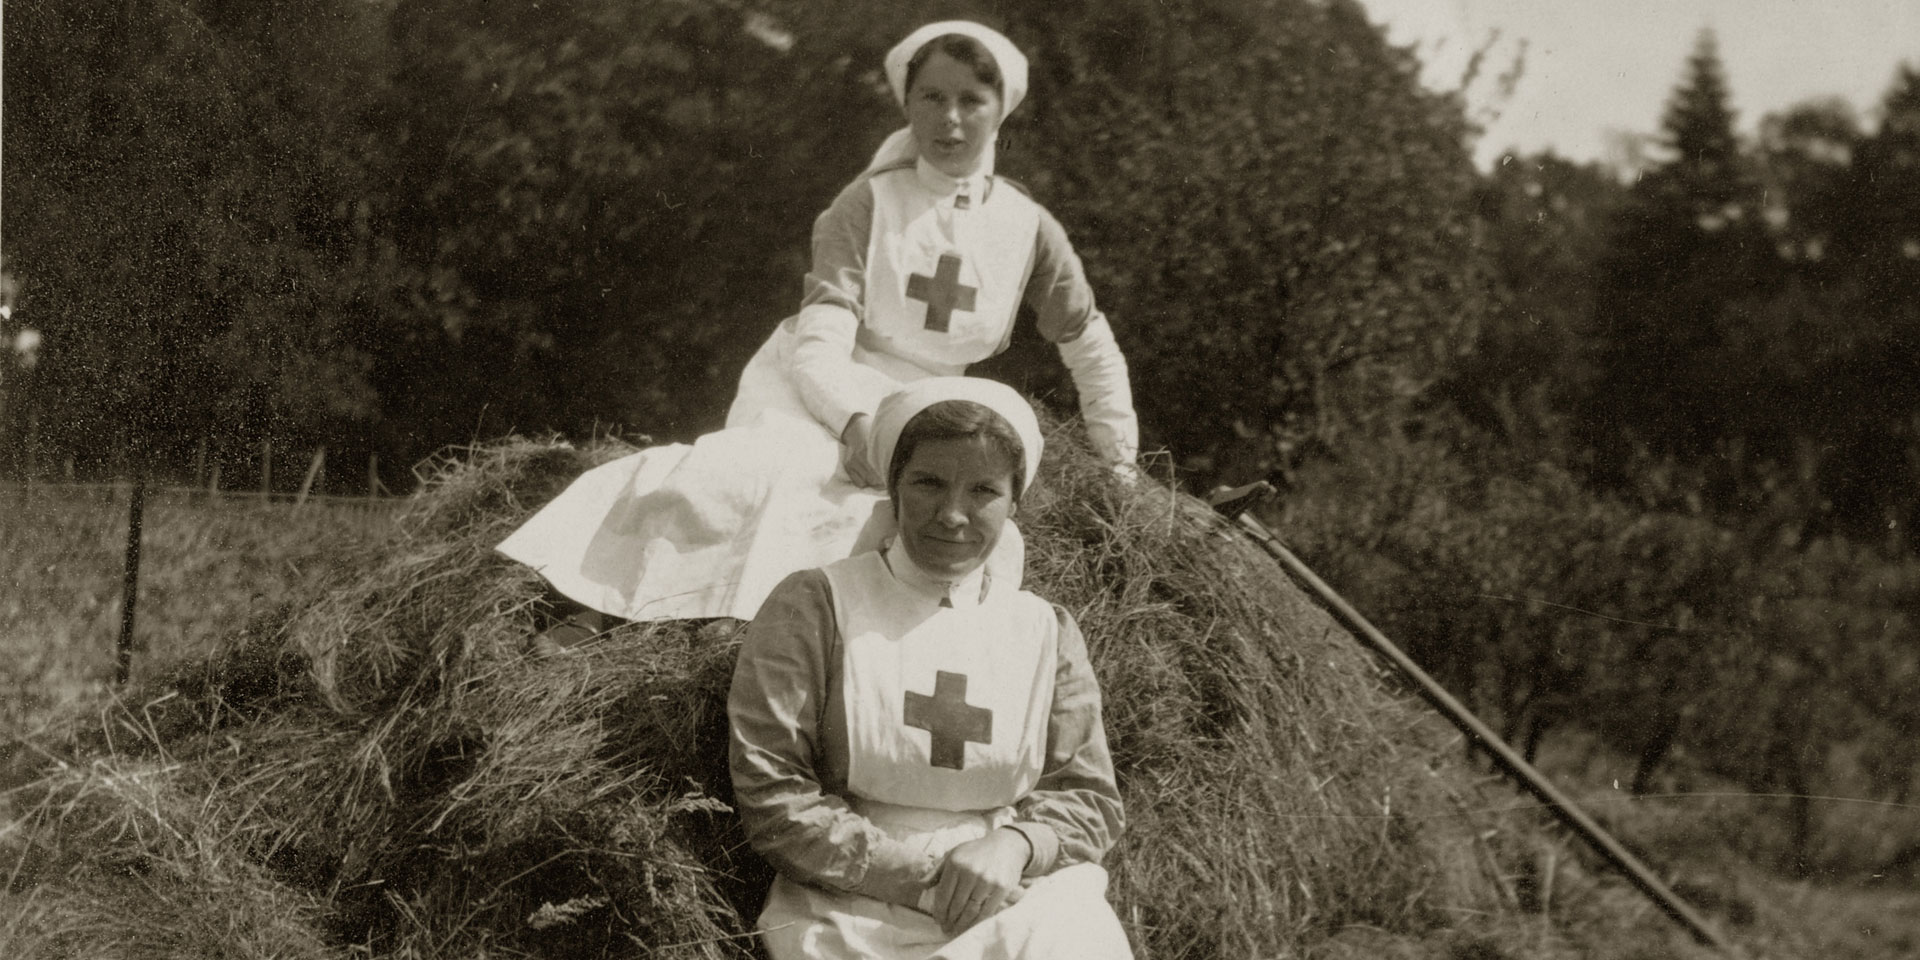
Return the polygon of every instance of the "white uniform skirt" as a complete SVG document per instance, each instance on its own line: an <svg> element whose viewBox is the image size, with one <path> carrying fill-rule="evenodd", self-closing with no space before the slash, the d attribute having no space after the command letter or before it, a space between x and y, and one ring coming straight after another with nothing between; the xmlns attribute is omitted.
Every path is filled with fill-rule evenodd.
<svg viewBox="0 0 1920 960"><path fill-rule="evenodd" d="M792 329L783 323L747 366L725 428L693 442L649 448L589 470L500 544L499 552L536 570L564 595L594 610L632 620L752 618L773 588L788 575L879 546L895 529L884 491L854 485L839 468L839 440L808 413L789 377ZM1018 585L1025 549L1018 530L1009 522L989 564L989 571ZM858 372L897 383L893 376L863 365Z"/></svg>
<svg viewBox="0 0 1920 960"><path fill-rule="evenodd" d="M1105 897L1108 875L1098 864L1077 864L1031 882L1018 901L950 939L933 916L923 910L805 885L782 876L776 879L756 927L772 960L1066 960L1130 960L1132 955L1124 932ZM936 858L1006 822L1009 812L955 813L856 801L855 807L894 838L916 844ZM931 908L931 890L919 906Z"/></svg>

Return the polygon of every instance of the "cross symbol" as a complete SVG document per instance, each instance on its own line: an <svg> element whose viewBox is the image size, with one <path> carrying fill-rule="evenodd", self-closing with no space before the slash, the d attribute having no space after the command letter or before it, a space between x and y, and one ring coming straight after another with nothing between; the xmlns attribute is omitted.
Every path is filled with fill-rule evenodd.
<svg viewBox="0 0 1920 960"><path fill-rule="evenodd" d="M943 333L949 330L951 315L954 310L974 311L977 288L959 284L961 258L954 254L942 254L939 259L934 277L919 274L911 274L908 280L906 296L928 303L925 328Z"/></svg>
<svg viewBox="0 0 1920 960"><path fill-rule="evenodd" d="M966 705L965 698L968 676L939 670L936 674L935 693L930 697L910 690L905 693L904 721L907 726L928 730L932 736L930 765L957 770L964 770L964 747L966 742L991 743L992 710Z"/></svg>

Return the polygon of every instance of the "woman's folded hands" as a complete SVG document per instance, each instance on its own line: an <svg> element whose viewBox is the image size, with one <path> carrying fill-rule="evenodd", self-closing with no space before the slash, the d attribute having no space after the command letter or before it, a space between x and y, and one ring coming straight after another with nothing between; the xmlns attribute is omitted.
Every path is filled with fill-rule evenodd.
<svg viewBox="0 0 1920 960"><path fill-rule="evenodd" d="M1020 882L1032 852L1029 841L1017 830L1003 826L981 838L959 845L949 852L941 866L931 893L929 912L950 935L956 935L1017 901L1023 892Z"/></svg>

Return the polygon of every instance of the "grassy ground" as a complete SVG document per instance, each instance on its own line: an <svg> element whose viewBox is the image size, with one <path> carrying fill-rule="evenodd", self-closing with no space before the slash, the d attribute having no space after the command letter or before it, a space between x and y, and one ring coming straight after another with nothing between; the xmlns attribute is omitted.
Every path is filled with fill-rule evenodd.
<svg viewBox="0 0 1920 960"><path fill-rule="evenodd" d="M1584 957L1618 960L1710 956L1680 941L1636 893L1598 871L1572 841L1525 826L1526 817L1484 817L1473 806L1523 807L1519 795L1491 780L1451 792L1450 808L1424 810L1420 817L1466 820L1487 829L1444 851L1455 865L1430 879L1443 886L1457 877L1499 875L1497 900L1482 907L1450 905L1457 922L1437 920L1424 940L1368 921L1366 910L1345 909L1300 956L1341 960L1415 958L1455 960ZM1906 958L1920 952L1920 891L1788 880L1746 858L1738 839L1765 818L1738 802L1624 802L1611 786L1607 759L1565 748L1543 760L1584 803L1639 849L1755 957ZM112 677L125 539L125 497L100 495L7 502L0 518L0 729L13 738L36 729L50 717L102 699ZM151 676L205 656L218 640L279 607L301 583L371 556L369 524L326 508L207 505L161 497L148 505L135 676ZM305 933L309 924L281 922L316 908L290 893L249 921L262 944ZM279 889L229 859L209 862L209 875L186 888L236 883ZM122 791L144 789L135 764L107 786ZM27 917L34 903L0 896L0 914ZM1382 797L1382 831L1410 821L1383 813L1405 800ZM327 955L318 943L285 955ZM1267 895L1316 897L1306 887Z"/></svg>
<svg viewBox="0 0 1920 960"><path fill-rule="evenodd" d="M1695 774L1673 773L1657 792L1639 799L1620 788L1634 769L1630 759L1608 754L1577 734L1563 734L1540 758L1578 803L1658 866L1683 896L1716 917L1724 933L1755 957L1836 960L1890 960L1920 956L1920 889L1851 867L1853 853L1886 836L1910 836L1920 829L1920 809L1828 799L1816 803L1816 856L1822 857L1808 878L1790 876L1781 862L1788 845L1781 798L1745 794L1738 785Z"/></svg>
<svg viewBox="0 0 1920 960"><path fill-rule="evenodd" d="M33 729L55 709L92 700L106 691L114 678L121 627L130 489L39 487L30 496L21 488L0 488L0 734L16 736ZM331 505L260 504L240 500L210 504L172 492L157 492L146 499L132 671L136 680L163 672L169 664L205 653L252 617L283 601L293 585L380 530L380 517Z"/></svg>

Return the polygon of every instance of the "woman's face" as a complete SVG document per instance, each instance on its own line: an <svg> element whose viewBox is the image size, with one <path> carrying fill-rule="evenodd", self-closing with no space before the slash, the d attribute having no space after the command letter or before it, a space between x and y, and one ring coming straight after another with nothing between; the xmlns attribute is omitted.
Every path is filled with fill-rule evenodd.
<svg viewBox="0 0 1920 960"><path fill-rule="evenodd" d="M905 112L921 156L948 176L964 177L977 171L984 151L996 136L1001 117L1001 98L992 85L980 81L971 67L936 49L920 67L906 96Z"/></svg>
<svg viewBox="0 0 1920 960"><path fill-rule="evenodd" d="M1015 513L1012 469L1003 454L982 437L924 440L913 449L902 470L893 496L902 544L914 562L931 575L946 578L960 578L982 565L999 539L1005 521Z"/></svg>

